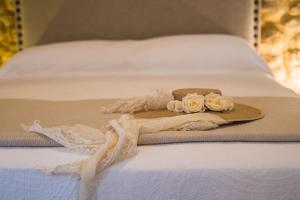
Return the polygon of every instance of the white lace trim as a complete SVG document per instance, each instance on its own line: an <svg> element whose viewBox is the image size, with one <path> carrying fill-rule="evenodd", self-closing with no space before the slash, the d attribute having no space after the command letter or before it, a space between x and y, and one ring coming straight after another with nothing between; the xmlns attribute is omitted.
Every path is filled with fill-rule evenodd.
<svg viewBox="0 0 300 200"><path fill-rule="evenodd" d="M137 97L129 99L121 100L109 105L101 107L100 110L103 113L132 113L136 112L141 111L155 110L166 109L169 101L173 100L173 97L171 93L162 91L157 91L156 94L151 96Z"/></svg>
<svg viewBox="0 0 300 200"><path fill-rule="evenodd" d="M73 126L66 126L66 125L58 127L47 128L43 128L40 124L40 122L36 120L33 124L29 129L29 131L40 133L52 139L58 143L68 148L76 151L82 153L88 153L92 154L96 152L97 149L100 145L105 143L105 136L99 129L95 129L81 124L77 124Z"/></svg>
<svg viewBox="0 0 300 200"><path fill-rule="evenodd" d="M137 150L137 142L140 134L154 133L166 130L206 130L218 127L220 125L228 123L227 121L215 115L207 113L196 113L194 114L180 115L180 116L151 119L135 119L132 115L126 114L122 115L119 119L110 121L104 134L99 130L83 125L77 124L73 126L61 126L49 128L43 128L38 121L35 121L29 130L35 132L42 134L52 139L66 147L79 152L83 152L92 153L92 155L87 159L81 161L59 166L52 169L44 169L48 172L53 174L72 173L81 176L80 197L81 200L87 200L89 197L89 186L95 176L114 163L132 156L136 154Z"/></svg>

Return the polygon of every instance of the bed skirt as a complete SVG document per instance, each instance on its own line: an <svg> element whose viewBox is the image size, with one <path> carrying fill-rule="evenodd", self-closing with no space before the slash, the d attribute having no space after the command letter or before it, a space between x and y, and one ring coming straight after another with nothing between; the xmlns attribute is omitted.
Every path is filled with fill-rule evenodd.
<svg viewBox="0 0 300 200"><path fill-rule="evenodd" d="M189 142L300 142L300 98L286 97L234 97L235 102L245 104L259 108L265 113L265 117L256 121L235 123L228 125L222 126L216 129L205 131L167 131L140 135L138 145ZM20 99L0 99L0 146L5 147L56 147L61 145L50 139L37 133L27 132L22 128L22 124L31 125L33 121L39 120L42 125L46 127L50 127L62 125L84 124L92 127L101 129L109 120L118 118L121 114L100 114L100 107L112 101L108 99L90 100L62 101L30 100Z"/></svg>

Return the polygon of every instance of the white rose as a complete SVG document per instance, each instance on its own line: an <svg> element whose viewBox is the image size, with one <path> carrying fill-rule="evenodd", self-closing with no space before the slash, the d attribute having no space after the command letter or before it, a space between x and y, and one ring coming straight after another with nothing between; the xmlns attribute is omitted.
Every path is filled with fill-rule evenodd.
<svg viewBox="0 0 300 200"><path fill-rule="evenodd" d="M205 105L209 110L216 111L229 111L233 109L234 107L234 103L232 98L228 97L224 97L218 94L212 93L211 93L205 96Z"/></svg>
<svg viewBox="0 0 300 200"><path fill-rule="evenodd" d="M175 104L174 111L177 112L183 112L183 105L181 101L175 100Z"/></svg>
<svg viewBox="0 0 300 200"><path fill-rule="evenodd" d="M171 101L167 104L167 108L169 111L176 112L183 112L183 109L182 102L177 100L173 100Z"/></svg>
<svg viewBox="0 0 300 200"><path fill-rule="evenodd" d="M168 110L173 112L175 109L175 101L173 100L171 101L169 101L167 105L167 108Z"/></svg>
<svg viewBox="0 0 300 200"><path fill-rule="evenodd" d="M204 101L204 97L203 95L199 95L195 93L191 93L193 94L187 94L182 100L183 111L186 113L203 112L205 111Z"/></svg>

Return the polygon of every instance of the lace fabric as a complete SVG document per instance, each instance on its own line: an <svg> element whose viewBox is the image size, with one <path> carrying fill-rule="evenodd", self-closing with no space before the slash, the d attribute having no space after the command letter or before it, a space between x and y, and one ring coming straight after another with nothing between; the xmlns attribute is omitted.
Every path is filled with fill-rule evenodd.
<svg viewBox="0 0 300 200"><path fill-rule="evenodd" d="M101 107L100 111L103 113L132 113L140 111L156 110L165 109L169 101L173 100L173 96L170 93L162 91L157 91L154 95L150 96L138 97L118 101L104 107Z"/></svg>
<svg viewBox="0 0 300 200"><path fill-rule="evenodd" d="M49 128L42 127L38 121L35 121L29 130L38 133L45 135L66 147L78 152L88 153L92 154L89 158L81 161L67 164L50 169L46 169L47 172L54 174L72 173L81 176L80 195L80 199L85 200L89 199L89 188L88 186L96 175L100 173L106 168L119 161L131 157L137 153L137 144L139 135L142 134L156 133L161 131L170 130L206 130L215 128L223 124L227 124L227 121L215 115L207 113L196 113L194 114L180 115L180 116L151 119L135 119L131 114L123 114L117 121L116 119L109 122L104 133L97 129L79 124L72 126L61 126Z"/></svg>
<svg viewBox="0 0 300 200"><path fill-rule="evenodd" d="M106 142L105 134L100 131L99 129L95 129L81 124L76 124L73 126L67 126L65 125L57 127L48 128L44 128L40 125L39 121L35 121L28 131L36 132L44 135L52 139L58 143L68 148L81 153L87 153L91 154L95 153L98 147Z"/></svg>

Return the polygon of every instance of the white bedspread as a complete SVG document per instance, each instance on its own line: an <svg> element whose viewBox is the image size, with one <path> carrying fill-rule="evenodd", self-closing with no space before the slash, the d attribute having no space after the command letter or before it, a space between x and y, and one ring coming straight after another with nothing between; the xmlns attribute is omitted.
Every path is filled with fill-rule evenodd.
<svg viewBox="0 0 300 200"><path fill-rule="evenodd" d="M296 143L186 143L182 144L139 146L139 155L115 165L104 172L99 182L95 199L104 200L122 200L126 199L135 200L163 200L168 199L177 200L181 199L188 200L204 199L229 200L237 199L241 200L286 199L300 199L300 145ZM111 77L40 80L0 80L0 98L29 98L57 100L62 99L79 99L127 97L146 94L157 88L169 89L185 87L208 87L221 89L225 95L236 96L296 96L294 93L280 86L267 75L261 74L234 74L228 75L224 74L189 77L140 77L136 78L128 77ZM20 199L76 199L78 195L79 180L75 177L66 175L56 176L46 174L38 170L38 166L51 166L81 159L86 156L75 153L63 148L0 148L0 188L1 200Z"/></svg>
<svg viewBox="0 0 300 200"><path fill-rule="evenodd" d="M109 98L129 98L137 95L142 96L147 95L158 89L162 89L171 90L181 88L216 88L221 89L224 95L233 96L297 96L291 90L284 88L274 81L270 74L258 73L248 73L248 75L241 73L221 73L217 74L210 74L191 76L108 76L104 77L72 78L73 77L65 78L24 79L0 80L0 98L28 98L52 100L63 100Z"/></svg>

